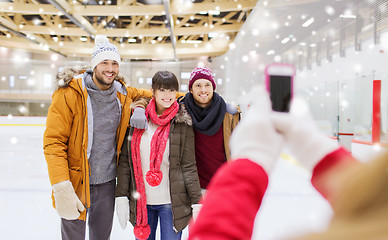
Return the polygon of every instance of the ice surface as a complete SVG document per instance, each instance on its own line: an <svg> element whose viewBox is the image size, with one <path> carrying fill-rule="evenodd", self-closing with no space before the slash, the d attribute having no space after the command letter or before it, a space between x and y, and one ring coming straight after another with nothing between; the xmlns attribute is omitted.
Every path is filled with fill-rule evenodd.
<svg viewBox="0 0 388 240"><path fill-rule="evenodd" d="M0 117L0 226L2 226L1 239L10 239L15 240L34 239L45 240L60 239L60 220L51 204L51 187L48 177L47 168L43 153L43 133L45 129L45 118L32 117L28 118L20 117L6 117ZM323 228L326 224L331 214L330 207L311 186L309 180L309 175L304 169L293 163L285 160L281 160L272 174L268 191L257 218L253 238L263 240L286 239L296 234ZM131 224L123 231L120 227L118 221L115 216L111 239L134 239ZM187 237L187 230L184 230L183 237Z"/></svg>

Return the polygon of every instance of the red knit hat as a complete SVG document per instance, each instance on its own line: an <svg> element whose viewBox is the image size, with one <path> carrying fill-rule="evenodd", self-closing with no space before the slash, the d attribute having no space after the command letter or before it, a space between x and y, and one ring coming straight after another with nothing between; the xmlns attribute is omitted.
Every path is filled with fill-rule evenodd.
<svg viewBox="0 0 388 240"><path fill-rule="evenodd" d="M216 89L216 85L214 79L214 77L210 69L205 67L197 67L192 71L189 82L189 89L191 89L194 82L198 79L204 79L208 80L212 83L213 89L214 90Z"/></svg>

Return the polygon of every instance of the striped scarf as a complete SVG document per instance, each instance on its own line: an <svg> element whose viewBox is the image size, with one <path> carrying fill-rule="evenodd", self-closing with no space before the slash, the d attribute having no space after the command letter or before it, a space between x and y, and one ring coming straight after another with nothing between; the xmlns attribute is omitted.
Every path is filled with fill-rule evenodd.
<svg viewBox="0 0 388 240"><path fill-rule="evenodd" d="M158 126L151 140L150 151L150 169L146 175L146 180L149 185L154 187L159 185L163 177L160 167L162 162L164 153L169 136L170 127L172 118L176 115L179 109L179 106L176 100L168 109L166 109L161 116L157 116L156 109L155 100L153 97L146 109L146 117ZM135 128L133 133L131 145L131 153L137 190L140 195L137 201L136 225L134 229L135 237L140 240L147 239L150 233L150 226L148 225L147 210L146 205L147 203L141 165L140 148L141 137L145 130Z"/></svg>

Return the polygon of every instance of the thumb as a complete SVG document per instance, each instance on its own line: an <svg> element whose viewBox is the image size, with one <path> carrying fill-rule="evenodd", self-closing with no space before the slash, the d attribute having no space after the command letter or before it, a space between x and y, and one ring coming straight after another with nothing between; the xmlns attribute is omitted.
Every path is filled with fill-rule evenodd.
<svg viewBox="0 0 388 240"><path fill-rule="evenodd" d="M77 200L77 208L79 212L83 212L85 209L84 205L82 203L78 198Z"/></svg>

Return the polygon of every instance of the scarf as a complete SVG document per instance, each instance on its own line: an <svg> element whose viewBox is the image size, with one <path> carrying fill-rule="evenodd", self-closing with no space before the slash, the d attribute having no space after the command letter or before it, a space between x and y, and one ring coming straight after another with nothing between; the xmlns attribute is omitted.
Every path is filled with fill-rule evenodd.
<svg viewBox="0 0 388 240"><path fill-rule="evenodd" d="M154 187L159 185L163 177L160 167L163 159L163 153L164 153L169 135L171 119L176 115L179 109L179 106L176 100L168 109L166 109L160 117L156 114L155 100L153 97L146 109L146 115L147 119L152 121L154 124L159 125L151 139L150 150L150 169L146 175L146 180L149 185ZM133 133L131 145L131 153L137 190L141 196L137 199L136 220L136 225L134 229L135 237L140 240L147 239L150 233L150 226L148 225L147 210L146 206L147 202L146 198L144 180L141 166L140 147L141 137L145 130L135 128Z"/></svg>
<svg viewBox="0 0 388 240"><path fill-rule="evenodd" d="M190 114L192 116L193 124L194 129L201 133L211 136L215 134L220 128L226 113L226 104L222 97L218 93L214 92L212 100L209 106L203 108L197 105L194 100L192 93L189 92L185 95L184 102L187 110Z"/></svg>

